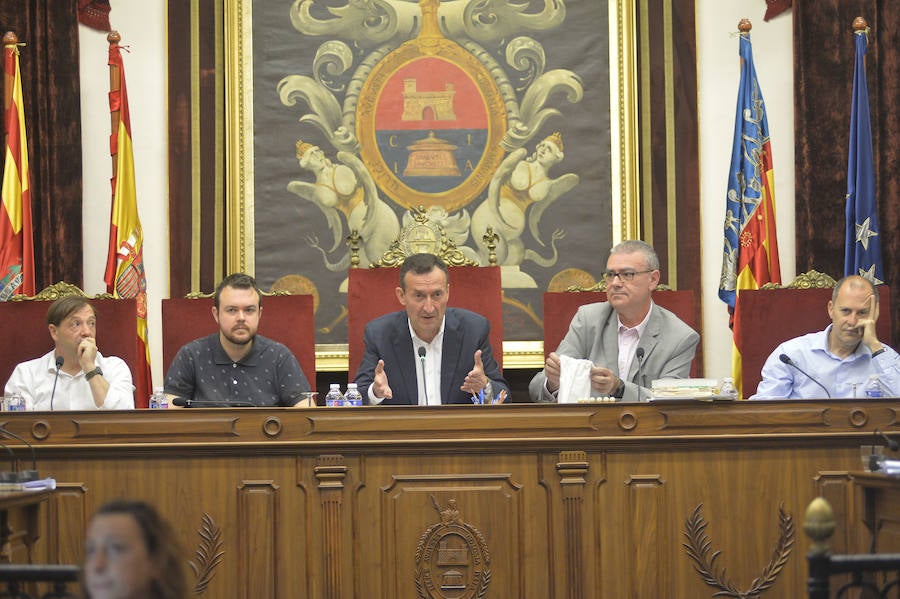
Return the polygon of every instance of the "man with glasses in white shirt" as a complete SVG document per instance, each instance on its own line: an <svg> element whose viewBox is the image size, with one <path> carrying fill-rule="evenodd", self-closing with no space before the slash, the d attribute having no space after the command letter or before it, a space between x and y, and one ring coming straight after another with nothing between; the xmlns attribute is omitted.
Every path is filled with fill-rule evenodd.
<svg viewBox="0 0 900 599"><path fill-rule="evenodd" d="M624 402L636 402L649 396L649 381L660 378L687 378L699 339L698 334L671 312L655 304L650 296L660 281L659 259L651 246L640 240L625 240L611 249L604 275L607 285L607 301L581 306L572 320L568 332L558 348L547 357L544 370L536 374L528 388L533 402L555 402L560 388L561 356L590 361L589 376L592 396L608 396Z"/></svg>

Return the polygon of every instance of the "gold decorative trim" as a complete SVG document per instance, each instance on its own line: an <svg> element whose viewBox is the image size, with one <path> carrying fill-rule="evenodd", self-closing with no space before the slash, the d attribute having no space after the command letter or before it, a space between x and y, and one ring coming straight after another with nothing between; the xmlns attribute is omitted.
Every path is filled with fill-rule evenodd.
<svg viewBox="0 0 900 599"><path fill-rule="evenodd" d="M415 221L403 226L397 239L393 241L389 248L377 261L372 263L371 267L398 267L410 255L422 252L431 253L438 256L449 266L478 266L477 262L467 258L458 248L453 240L447 236L445 229L440 224L431 221L424 206L420 205L411 213Z"/></svg>
<svg viewBox="0 0 900 599"><path fill-rule="evenodd" d="M797 275L793 281L787 285L783 285L776 283L766 283L759 289L778 289L782 288L797 289L826 288L832 288L836 286L837 281L830 276L812 269L812 270Z"/></svg>
<svg viewBox="0 0 900 599"><path fill-rule="evenodd" d="M8 301L29 301L33 300L42 301L54 301L62 297L72 296L89 297L80 288L72 284L65 282L57 282L45 288L33 296L18 294L12 296ZM100 293L89 298L92 299L114 299L114 295L107 293Z"/></svg>
<svg viewBox="0 0 900 599"><path fill-rule="evenodd" d="M612 184L613 206L618 202L619 211L613 213L613 236L618 231L620 238L612 241L638 238L640 229L640 207L638 201L640 194L640 165L638 153L638 104L637 63L636 0L609 0L610 67L610 95Z"/></svg>

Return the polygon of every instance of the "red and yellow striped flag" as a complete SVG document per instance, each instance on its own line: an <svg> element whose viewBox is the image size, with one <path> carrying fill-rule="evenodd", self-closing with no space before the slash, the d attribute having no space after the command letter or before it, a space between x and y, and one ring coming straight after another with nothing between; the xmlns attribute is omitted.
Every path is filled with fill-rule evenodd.
<svg viewBox="0 0 900 599"><path fill-rule="evenodd" d="M110 85L109 102L112 119L112 132L110 138L110 150L113 160L111 223L107 264L104 279L109 293L118 298L136 298L138 311L137 332L144 347L144 363L134 365L134 382L136 389L136 406L145 408L149 397L151 385L149 347L147 335L147 289L143 259L143 235L138 213L130 117L123 61L118 43L120 38L118 32L112 32L107 36L110 43L108 63L110 67Z"/></svg>
<svg viewBox="0 0 900 599"><path fill-rule="evenodd" d="M35 289L29 162L17 39L14 34L8 33L3 37L4 53L4 80L6 93L5 128L6 132L5 157L2 184L2 210L0 214L0 301L5 301L15 293L34 295Z"/></svg>

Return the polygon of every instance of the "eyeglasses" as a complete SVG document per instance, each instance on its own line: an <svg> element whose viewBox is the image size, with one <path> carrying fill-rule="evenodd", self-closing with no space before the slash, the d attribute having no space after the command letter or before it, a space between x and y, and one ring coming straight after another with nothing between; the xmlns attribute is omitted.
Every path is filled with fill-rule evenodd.
<svg viewBox="0 0 900 599"><path fill-rule="evenodd" d="M637 274L645 274L653 272L653 270L646 270L644 271L607 271L602 274L607 283L611 283L617 276L622 282L629 282L633 280Z"/></svg>

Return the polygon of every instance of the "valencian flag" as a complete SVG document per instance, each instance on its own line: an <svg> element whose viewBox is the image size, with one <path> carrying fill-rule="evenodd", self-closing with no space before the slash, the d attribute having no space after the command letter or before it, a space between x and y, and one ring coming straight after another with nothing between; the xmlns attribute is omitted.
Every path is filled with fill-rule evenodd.
<svg viewBox="0 0 900 599"><path fill-rule="evenodd" d="M117 32L108 34L109 46L110 85L109 102L113 126L110 138L110 150L113 160L111 224L107 264L104 279L109 293L118 298L136 298L138 315L137 324L137 333L144 347L144 364L137 364L134 369L137 405L142 407L149 397L150 385L149 348L147 338L147 290L143 259L143 234L138 214L131 129L124 68L118 42L120 38Z"/></svg>
<svg viewBox="0 0 900 599"><path fill-rule="evenodd" d="M845 263L844 276L857 274L866 277L875 284L882 284L884 280L876 200L874 167L865 61L868 27L863 19L857 18L854 22L855 46L855 63L853 84L847 183L846 210Z"/></svg>
<svg viewBox="0 0 900 599"><path fill-rule="evenodd" d="M7 301L15 292L33 296L35 291L29 163L17 40L14 34L8 32L4 37L4 88L6 92L5 129L6 133L5 156L2 185L2 213L0 217L0 301Z"/></svg>
<svg viewBox="0 0 900 599"><path fill-rule="evenodd" d="M739 308L739 292L744 289L756 289L768 282L781 283L775 224L773 160L764 102L753 63L749 21L741 20L739 48L741 67L731 164L729 172L724 229L724 251L719 293L720 299L728 304L734 341L732 368L735 384L742 397L741 358L742 339L736 315ZM756 390L748 390L748 395Z"/></svg>

